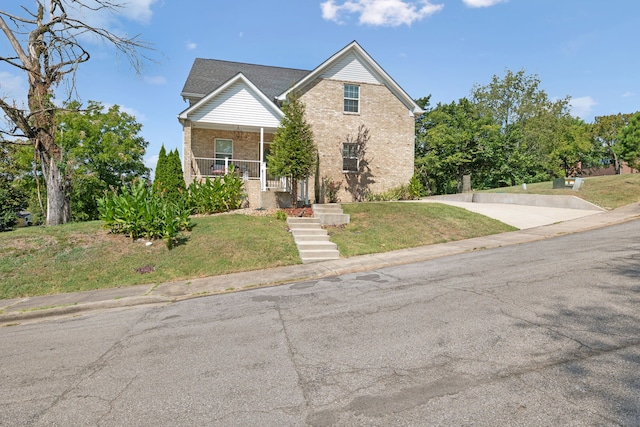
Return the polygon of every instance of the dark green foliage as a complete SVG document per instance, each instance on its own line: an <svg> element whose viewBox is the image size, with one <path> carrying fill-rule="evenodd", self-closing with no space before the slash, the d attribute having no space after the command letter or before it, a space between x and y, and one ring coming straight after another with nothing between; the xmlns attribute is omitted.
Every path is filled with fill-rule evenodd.
<svg viewBox="0 0 640 427"><path fill-rule="evenodd" d="M498 128L490 118L482 114L479 109L465 97L456 102L449 104L439 104L433 109L424 114L419 120L416 147L416 166L418 177L427 189L428 194L444 194L461 192L463 176L468 174L478 176L481 169L485 166L486 156L486 151L497 137Z"/></svg>
<svg viewBox="0 0 640 427"><path fill-rule="evenodd" d="M291 184L292 201L295 205L297 201L297 181L308 178L314 171L317 158L317 152L311 127L305 120L305 107L296 95L290 95L282 109L285 115L278 129L270 146L271 153L268 157L269 170L275 176L290 178Z"/></svg>
<svg viewBox="0 0 640 427"><path fill-rule="evenodd" d="M166 151L163 144L160 152L154 180L154 191L160 196L178 202L184 202L186 197L186 188L180 158L177 149L174 150L165 155Z"/></svg>
<svg viewBox="0 0 640 427"><path fill-rule="evenodd" d="M622 129L619 140L619 144L617 150L621 159L634 169L640 169L640 112L634 115L630 120L627 126Z"/></svg>
<svg viewBox="0 0 640 427"><path fill-rule="evenodd" d="M12 183L4 177L0 176L0 231L8 230L14 227L17 221L17 213L26 207L27 201L26 193L12 185Z"/></svg>
<svg viewBox="0 0 640 427"><path fill-rule="evenodd" d="M188 203L192 212L198 214L209 214L228 211L240 208L244 197L243 190L243 180L236 174L231 166L229 172L223 177L217 177L212 180L208 178L203 182L194 181L188 188Z"/></svg>
<svg viewBox="0 0 640 427"><path fill-rule="evenodd" d="M150 186L144 180L137 180L129 186L122 186L119 192L114 191L107 194L102 198L98 200L98 207L100 214L100 219L104 221L106 226L113 233L128 235L132 239L143 237L151 239L163 239L166 243L168 248L171 249L179 237L181 231L190 229L191 225L189 217L190 211L182 204L163 197L157 197Z"/></svg>

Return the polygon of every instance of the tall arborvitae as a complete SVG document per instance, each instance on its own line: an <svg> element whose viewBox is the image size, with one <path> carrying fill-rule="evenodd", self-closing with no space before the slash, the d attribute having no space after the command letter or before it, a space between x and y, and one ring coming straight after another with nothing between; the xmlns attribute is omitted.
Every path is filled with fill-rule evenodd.
<svg viewBox="0 0 640 427"><path fill-rule="evenodd" d="M154 190L156 193L160 193L164 187L164 183L166 182L166 177L167 163L168 161L166 151L164 145L162 145L159 154L157 165L155 171L155 175L153 183Z"/></svg>

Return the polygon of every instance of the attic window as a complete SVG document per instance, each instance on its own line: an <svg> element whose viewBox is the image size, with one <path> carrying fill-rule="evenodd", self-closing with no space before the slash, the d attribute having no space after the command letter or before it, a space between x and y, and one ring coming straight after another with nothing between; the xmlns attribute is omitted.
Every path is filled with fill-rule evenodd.
<svg viewBox="0 0 640 427"><path fill-rule="evenodd" d="M359 113L359 86L348 84L344 84L344 107L343 111L346 113Z"/></svg>

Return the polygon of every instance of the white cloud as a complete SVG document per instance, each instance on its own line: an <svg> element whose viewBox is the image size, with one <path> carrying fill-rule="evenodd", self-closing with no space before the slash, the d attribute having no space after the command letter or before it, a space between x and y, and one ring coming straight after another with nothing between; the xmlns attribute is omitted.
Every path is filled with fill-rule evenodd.
<svg viewBox="0 0 640 427"><path fill-rule="evenodd" d="M26 85L26 81L22 76L16 75L6 72L0 72L0 97L5 98L9 100L17 100L26 97L27 90Z"/></svg>
<svg viewBox="0 0 640 427"><path fill-rule="evenodd" d="M509 0L463 0L463 2L466 6L474 8L488 7L493 6L500 3L506 2Z"/></svg>
<svg viewBox="0 0 640 427"><path fill-rule="evenodd" d="M156 168L159 156L160 155L156 154L149 157L146 157L143 159L145 166L151 170L151 174L150 178L153 179L155 174L155 168Z"/></svg>
<svg viewBox="0 0 640 427"><path fill-rule="evenodd" d="M145 23L149 23L153 14L151 7L157 0L127 0L126 2L122 2L123 7L121 15L133 20Z"/></svg>
<svg viewBox="0 0 640 427"><path fill-rule="evenodd" d="M167 83L167 79L163 76L144 76L144 80L147 84L154 85L164 85Z"/></svg>
<svg viewBox="0 0 640 427"><path fill-rule="evenodd" d="M192 42L188 42L186 45L187 50L195 50L197 48L197 44Z"/></svg>
<svg viewBox="0 0 640 427"><path fill-rule="evenodd" d="M589 96L584 96L586 97L571 98L570 103L571 113L574 117L578 117L583 118L589 115L592 109L597 103L594 99Z"/></svg>
<svg viewBox="0 0 640 427"><path fill-rule="evenodd" d="M345 0L340 4L336 4L336 0L328 0L321 3L322 15L323 19L339 23L343 23L342 18L344 15L359 14L359 23L376 26L391 26L410 25L441 10L445 6L441 4L433 4L428 0L408 1L410 0Z"/></svg>
<svg viewBox="0 0 640 427"><path fill-rule="evenodd" d="M626 98L627 97L632 97L636 95L634 92L628 91L626 92L622 95L622 96Z"/></svg>

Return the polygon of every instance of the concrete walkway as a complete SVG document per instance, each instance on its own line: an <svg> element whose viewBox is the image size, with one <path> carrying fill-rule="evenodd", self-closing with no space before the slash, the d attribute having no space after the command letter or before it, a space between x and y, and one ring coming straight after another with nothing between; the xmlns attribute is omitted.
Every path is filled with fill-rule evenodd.
<svg viewBox="0 0 640 427"><path fill-rule="evenodd" d="M591 215L600 214L604 211L565 208L555 207L543 207L512 204L465 202L449 200L440 200L424 199L419 202L432 203L440 203L460 207L485 216L496 219L504 223L520 229L527 229L576 219Z"/></svg>
<svg viewBox="0 0 640 427"><path fill-rule="evenodd" d="M84 312L120 308L146 304L167 304L181 300L233 291L237 291L346 274L423 261L461 253L537 241L562 235L604 227L640 218L640 202L614 210L587 215L574 219L564 220L559 217L548 218L552 225L527 227L517 231L466 240L341 259L310 264L302 264L277 268L159 284L154 284L38 297L0 300L0 325L15 325L38 321L42 319L74 316ZM496 216L508 208L503 205L494 210L492 216ZM513 217L518 215L518 210L510 210ZM528 207L525 212L536 212Z"/></svg>

